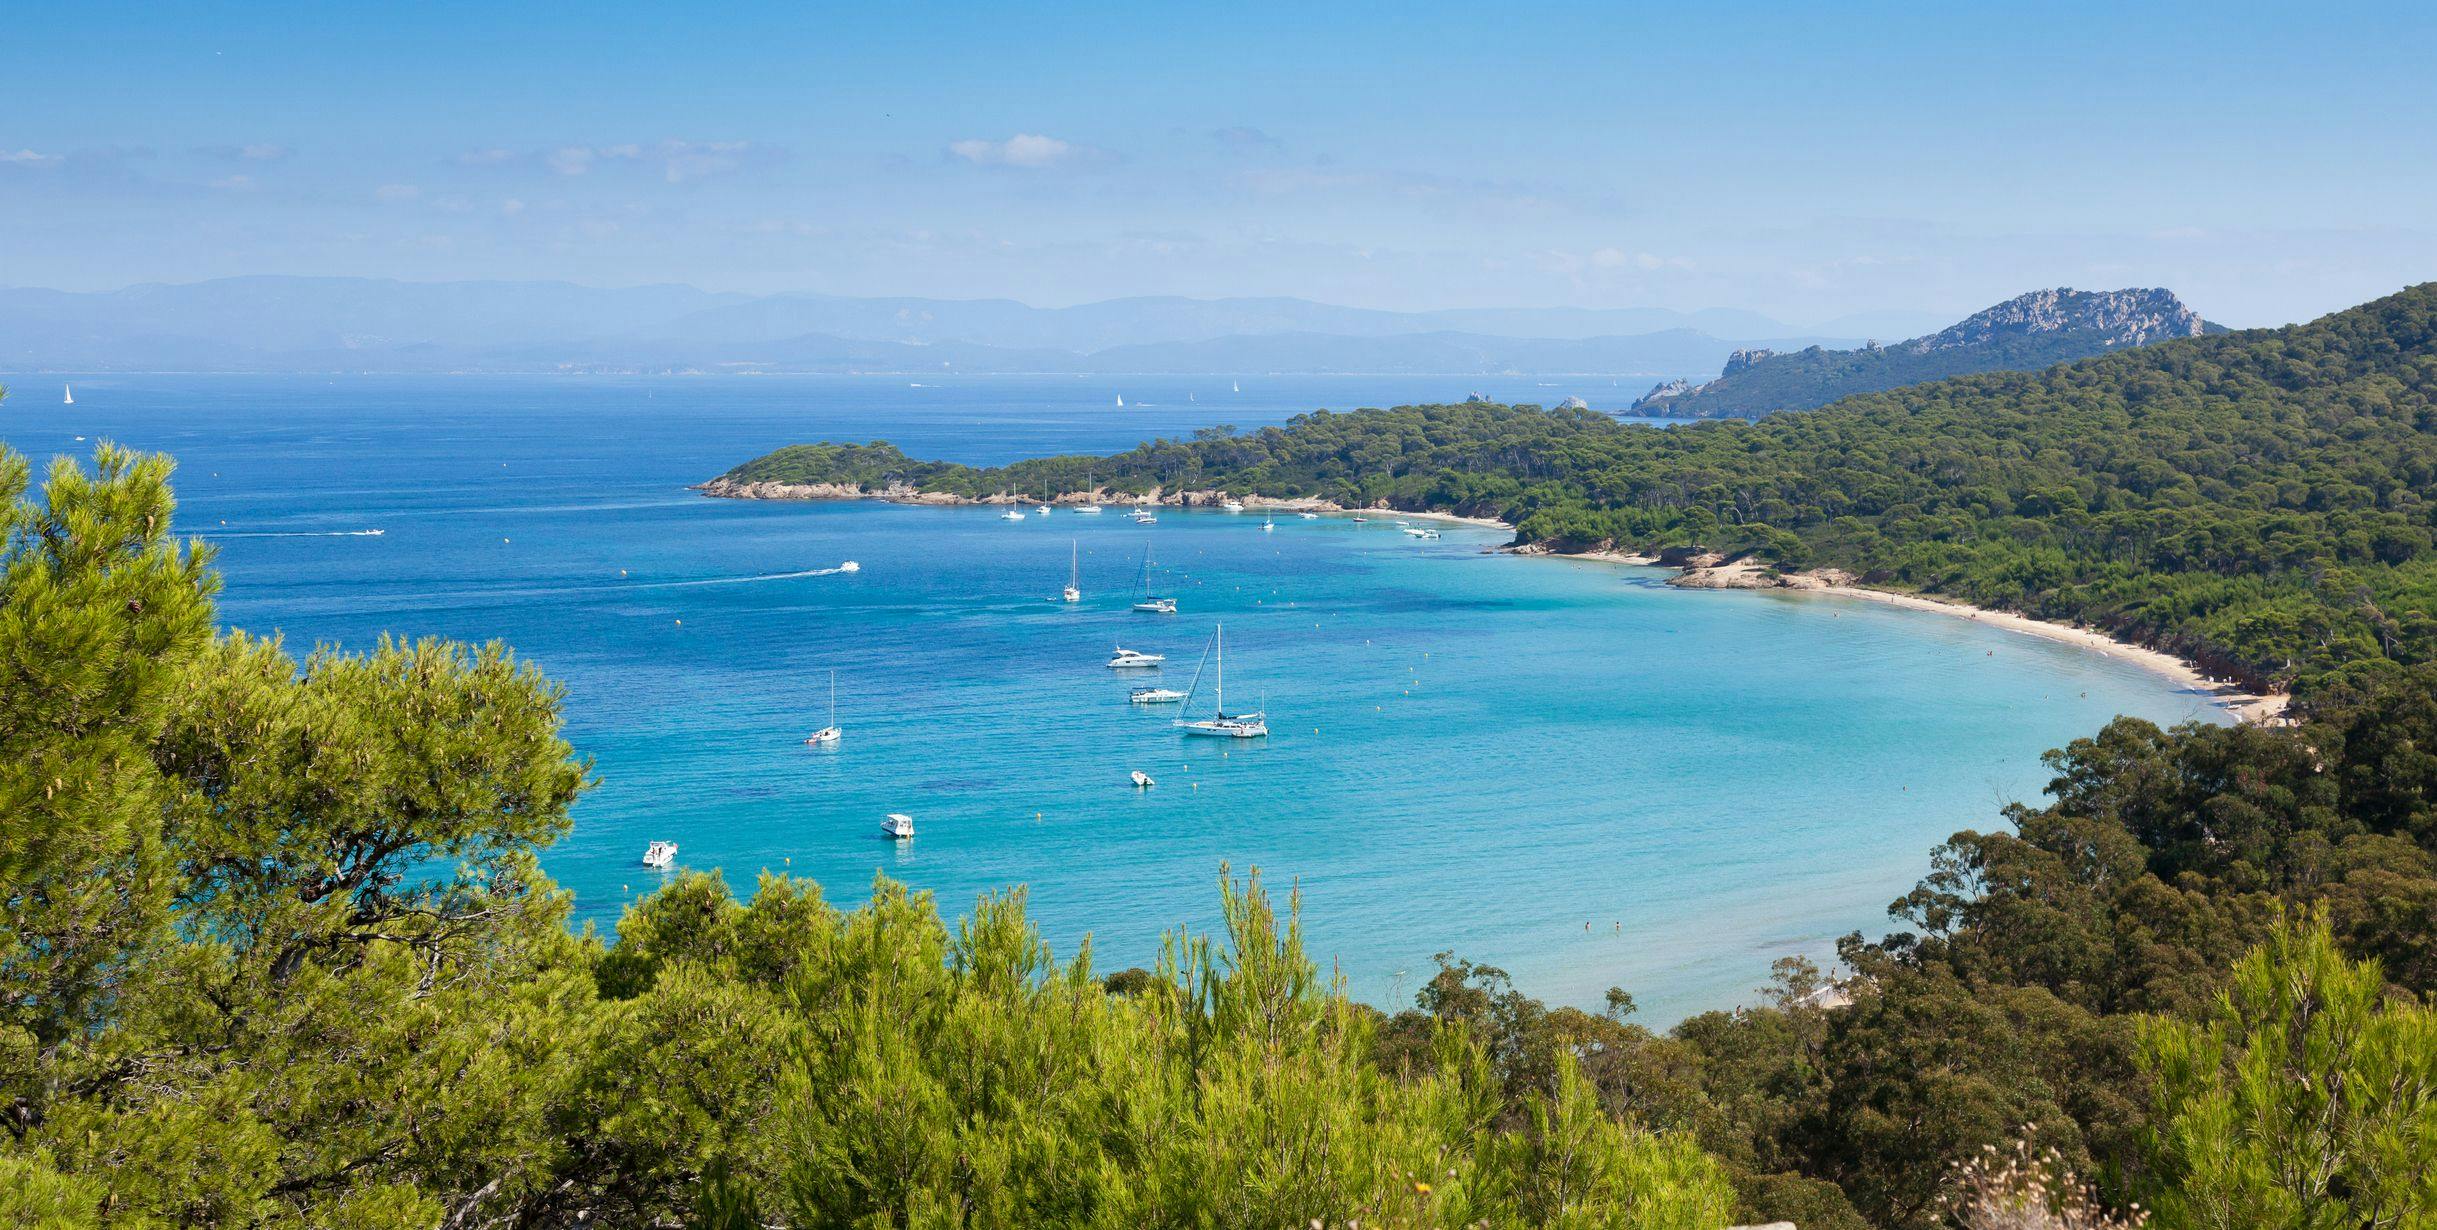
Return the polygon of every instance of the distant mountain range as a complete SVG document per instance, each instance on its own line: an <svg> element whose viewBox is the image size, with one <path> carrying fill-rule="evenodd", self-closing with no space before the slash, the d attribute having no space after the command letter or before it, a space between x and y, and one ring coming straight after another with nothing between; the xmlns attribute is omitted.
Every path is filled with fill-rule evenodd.
<svg viewBox="0 0 2437 1230"><path fill-rule="evenodd" d="M644 372L1163 373L1200 372L1675 375L1714 369L1740 348L1854 345L1858 337L1804 332L1752 313L1722 310L1682 313L1656 309L1476 309L1406 312L1343 307L1290 298L1130 298L1045 310L1012 301L728 294L672 285L603 289L548 282L413 282L264 276L88 293L0 288L0 370Z"/></svg>
<svg viewBox="0 0 2437 1230"><path fill-rule="evenodd" d="M1846 396L1979 372L2037 369L2118 349L2227 330L2204 320L2167 290L2144 288L2092 293L2061 288L2027 293L1994 306L1938 332L1884 347L1872 343L1856 350L1814 346L1787 354L1767 348L1739 349L1729 356L1719 377L1699 385L1682 379L1662 383L1632 405L1634 414L1694 418L1746 418L1825 405Z"/></svg>

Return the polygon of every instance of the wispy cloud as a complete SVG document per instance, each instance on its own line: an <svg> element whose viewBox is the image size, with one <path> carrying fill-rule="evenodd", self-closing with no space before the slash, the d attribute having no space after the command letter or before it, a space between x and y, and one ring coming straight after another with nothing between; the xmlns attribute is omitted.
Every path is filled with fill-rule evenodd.
<svg viewBox="0 0 2437 1230"><path fill-rule="evenodd" d="M379 186L374 193L376 199L387 202L398 202L414 200L421 196L420 187L410 184L392 183Z"/></svg>
<svg viewBox="0 0 2437 1230"><path fill-rule="evenodd" d="M0 150L0 165L5 165L32 168L46 168L61 165L65 160L64 156L39 153L29 149L19 149L14 151Z"/></svg>
<svg viewBox="0 0 2437 1230"><path fill-rule="evenodd" d="M950 142L946 148L948 156L974 165L1031 169L1042 169L1105 161L1111 158L1107 151L1041 134L1019 133L1003 140L966 139Z"/></svg>
<svg viewBox="0 0 2437 1230"><path fill-rule="evenodd" d="M1245 126L1229 126L1211 130L1208 135L1214 141L1221 146L1232 150L1245 151L1282 148L1284 143L1277 137L1257 128Z"/></svg>
<svg viewBox="0 0 2437 1230"><path fill-rule="evenodd" d="M562 177L579 177L612 167L643 168L655 171L666 183L679 184L723 174L753 164L777 160L781 153L779 147L740 140L709 141L672 139L655 142L632 142L594 145L570 144L537 151L520 151L492 146L461 153L453 160L461 166L476 168L539 167Z"/></svg>

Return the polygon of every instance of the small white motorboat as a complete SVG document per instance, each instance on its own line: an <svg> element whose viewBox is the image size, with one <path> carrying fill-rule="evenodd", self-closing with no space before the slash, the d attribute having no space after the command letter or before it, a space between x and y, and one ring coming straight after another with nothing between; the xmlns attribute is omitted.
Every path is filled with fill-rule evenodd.
<svg viewBox="0 0 2437 1230"><path fill-rule="evenodd" d="M1352 519L1355 523L1360 524L1368 523L1369 518L1360 516L1357 516Z"/></svg>
<svg viewBox="0 0 2437 1230"><path fill-rule="evenodd" d="M1001 515L1000 519L1010 521L1020 522L1027 519L1026 514L1018 508L1010 508Z"/></svg>
<svg viewBox="0 0 2437 1230"><path fill-rule="evenodd" d="M880 826L884 836L896 840L911 839L915 834L914 822L910 816L902 813L889 813L883 820Z"/></svg>
<svg viewBox="0 0 2437 1230"><path fill-rule="evenodd" d="M1099 515L1104 511L1102 506L1095 502L1086 504L1073 509L1077 514L1086 515Z"/></svg>
<svg viewBox="0 0 2437 1230"><path fill-rule="evenodd" d="M1239 501L1230 499L1222 502L1222 509L1227 512L1238 513L1245 510L1245 505Z"/></svg>
<svg viewBox="0 0 2437 1230"><path fill-rule="evenodd" d="M1135 688L1129 694L1130 702L1136 704L1160 704L1182 702L1186 697L1186 693L1174 689L1164 688Z"/></svg>
<svg viewBox="0 0 2437 1230"><path fill-rule="evenodd" d="M836 570L841 573L856 573L860 571L860 564L852 559L842 562Z"/></svg>
<svg viewBox="0 0 2437 1230"><path fill-rule="evenodd" d="M1319 519L1319 514L1314 512L1306 511L1297 513L1299 518L1308 520Z"/></svg>
<svg viewBox="0 0 2437 1230"><path fill-rule="evenodd" d="M1138 788L1148 788L1155 785L1155 781L1146 772L1135 770L1130 773L1130 778L1134 786Z"/></svg>
<svg viewBox="0 0 2437 1230"><path fill-rule="evenodd" d="M677 843L661 840L656 840L649 843L641 860L643 865L657 869L665 870L672 866L678 850Z"/></svg>
<svg viewBox="0 0 2437 1230"><path fill-rule="evenodd" d="M1145 653L1118 646L1106 666L1112 669L1145 668L1156 668L1165 662L1164 655Z"/></svg>

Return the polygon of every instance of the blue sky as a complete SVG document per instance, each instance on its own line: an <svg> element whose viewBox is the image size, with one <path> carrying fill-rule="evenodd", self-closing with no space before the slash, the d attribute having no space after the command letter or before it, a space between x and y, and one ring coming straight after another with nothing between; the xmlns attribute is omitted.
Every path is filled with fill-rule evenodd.
<svg viewBox="0 0 2437 1230"><path fill-rule="evenodd" d="M525 5L45 5L13 13L0 83L0 283L90 289L251 273L567 279L601 286L671 281L724 290L1015 298L1046 306L1128 294L1288 295L1380 307L1576 305L1751 308L1800 325L1882 310L1960 313L2034 286L2169 285L2209 316L2241 326L2304 318L2437 276L2437 21L2428 6L1686 4L1106 5Z"/></svg>

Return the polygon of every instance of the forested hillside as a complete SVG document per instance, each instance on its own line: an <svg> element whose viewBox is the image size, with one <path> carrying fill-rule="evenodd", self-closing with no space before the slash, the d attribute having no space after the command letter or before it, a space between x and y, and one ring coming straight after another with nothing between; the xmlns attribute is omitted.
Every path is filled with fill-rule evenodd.
<svg viewBox="0 0 2437 1230"><path fill-rule="evenodd" d="M1848 396L1963 375L1997 371L2030 371L2119 349L2225 330L2204 321L2168 291L2157 289L2092 292L2056 289L2029 293L1993 306L1939 332L1885 346L1874 343L1856 349L1805 348L1797 351L1737 350L1718 378L1696 385L1678 379L1661 385L1631 405L1632 414L1692 418L1759 417L1774 413L1818 407Z"/></svg>
<svg viewBox="0 0 2437 1230"><path fill-rule="evenodd" d="M1248 434L1215 429L1108 457L1057 457L990 469L910 461L888 446L784 449L729 472L738 481L900 483L951 493L1202 489L1497 516L1518 525L1518 540L1566 548L1694 546L1758 554L1789 568L1835 565L1883 585L1917 588L2048 618L2094 622L2259 683L2310 686L2337 673L2437 656L2437 369L2437 285L2426 285L2304 325L2171 341L2034 373L1983 374L1857 397L1814 412L1663 428L1619 424L1596 413L1472 403L1308 415Z"/></svg>

